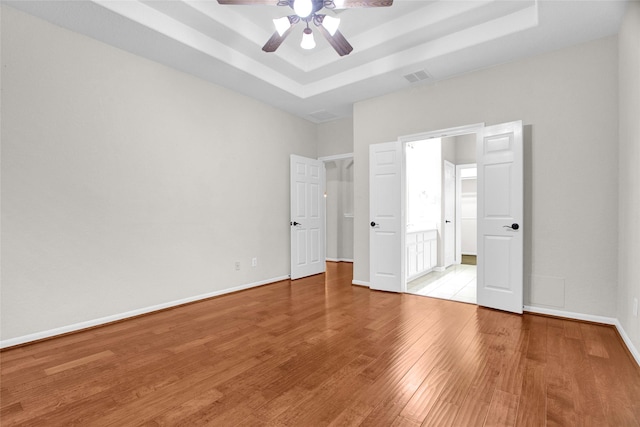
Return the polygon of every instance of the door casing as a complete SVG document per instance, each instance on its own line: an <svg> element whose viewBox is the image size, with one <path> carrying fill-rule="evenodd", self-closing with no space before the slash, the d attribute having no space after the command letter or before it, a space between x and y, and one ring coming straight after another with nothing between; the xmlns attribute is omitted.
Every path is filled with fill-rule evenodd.
<svg viewBox="0 0 640 427"><path fill-rule="evenodd" d="M519 144L522 144L522 121L518 121L496 125L485 128L484 124L477 124L412 135L398 138L399 145L401 148L402 157L400 161L400 172L401 178L400 193L403 194L406 190L406 152L405 147L407 143L421 140L474 133L478 136L476 145L477 155L476 161L479 168L481 162L479 156L484 153L484 142L488 136L490 139L496 131L504 128L506 133L508 128L514 125L519 125L513 131L515 136L515 140L519 140ZM394 263L397 263L393 269L392 273L397 276L404 279L404 274L406 260L405 257L404 238L401 238L402 243L400 247L397 247L397 251L400 255L400 262L398 262L394 256ZM480 305L511 311L522 313L522 305L520 300L519 307L513 308L508 307L504 308L492 304L488 304L480 298L480 293L478 293L478 301ZM401 214L398 220L403 237L406 233L406 213L403 205L400 202L401 208ZM391 289L383 289L399 292L406 292L407 288L406 280L402 280L399 284L389 287ZM520 187L519 196L521 201L523 197L522 175L517 180L516 187ZM490 151L495 151L505 144L502 140L497 140ZM522 207L515 210L520 212L519 217L514 219L519 222L522 222ZM523 291L523 277L519 278L520 296ZM404 201L405 197L392 197L393 202ZM483 185L480 172L478 172L478 182L479 186ZM478 250L479 260L479 264L482 262L482 254L479 246ZM481 208L481 201L478 199L478 212ZM374 153L375 149L370 145L370 153ZM482 198L482 193L478 190L478 198ZM375 252L375 247L370 248L370 253ZM521 259L518 261L521 267L524 261ZM522 254L522 248L520 248L520 255L515 254L521 258ZM480 240L480 226L478 232L478 240ZM370 192L371 190L371 175L370 176ZM522 146L520 146L520 153L522 153ZM480 274L481 268L479 265L479 272ZM496 262L495 256L493 262ZM374 266L371 266L371 272ZM521 157L519 162L522 163Z"/></svg>

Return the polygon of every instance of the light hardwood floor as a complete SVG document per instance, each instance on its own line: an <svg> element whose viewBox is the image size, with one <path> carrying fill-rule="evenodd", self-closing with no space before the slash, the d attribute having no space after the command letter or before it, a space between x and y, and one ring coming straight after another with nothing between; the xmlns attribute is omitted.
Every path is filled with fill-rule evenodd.
<svg viewBox="0 0 640 427"><path fill-rule="evenodd" d="M518 316L465 304L417 296L378 292L351 285L351 265L329 263L327 274L291 282L281 282L6 351L1 353L1 425L57 426L202 425L229 426L291 425L466 426L578 426L640 426L640 372L612 327L530 315Z"/></svg>

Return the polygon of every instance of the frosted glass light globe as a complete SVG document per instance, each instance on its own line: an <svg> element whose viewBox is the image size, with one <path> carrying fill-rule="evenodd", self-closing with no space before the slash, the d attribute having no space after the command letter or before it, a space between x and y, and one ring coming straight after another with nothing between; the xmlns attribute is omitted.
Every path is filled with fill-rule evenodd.
<svg viewBox="0 0 640 427"><path fill-rule="evenodd" d="M309 16L313 9L313 4L312 0L295 0L293 4L293 8L295 13L301 18L305 18Z"/></svg>

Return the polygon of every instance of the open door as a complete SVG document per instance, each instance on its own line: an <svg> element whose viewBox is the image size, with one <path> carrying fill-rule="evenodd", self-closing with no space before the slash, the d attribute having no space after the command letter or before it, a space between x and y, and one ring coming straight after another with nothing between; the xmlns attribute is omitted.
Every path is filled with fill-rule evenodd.
<svg viewBox="0 0 640 427"><path fill-rule="evenodd" d="M478 252L477 273L477 301L479 305L522 314L523 308L523 153L522 122L518 121L487 127L478 135L477 152L477 193L478 209L477 228L478 232L477 247Z"/></svg>
<svg viewBox="0 0 640 427"><path fill-rule="evenodd" d="M325 170L323 161L292 155L290 161L290 174L291 244L291 280L325 272L326 267L325 260L325 201L324 197L325 175Z"/></svg>
<svg viewBox="0 0 640 427"><path fill-rule="evenodd" d="M402 145L400 141L387 143L376 144L370 145L370 176L369 180L370 190L370 289L397 292L402 292L404 281L404 231L402 221L402 208L404 204L404 192L402 188Z"/></svg>

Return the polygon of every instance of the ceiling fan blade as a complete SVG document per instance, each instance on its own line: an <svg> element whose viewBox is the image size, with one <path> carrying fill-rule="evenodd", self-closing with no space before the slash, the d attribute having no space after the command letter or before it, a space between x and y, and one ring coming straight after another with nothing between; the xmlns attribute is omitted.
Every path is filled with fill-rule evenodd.
<svg viewBox="0 0 640 427"><path fill-rule="evenodd" d="M266 52L275 52L289 34L294 25L290 25L292 26L280 36L277 31L273 34L263 47L262 50Z"/></svg>
<svg viewBox="0 0 640 427"><path fill-rule="evenodd" d="M277 0L218 0L218 3L222 5L277 5Z"/></svg>
<svg viewBox="0 0 640 427"><path fill-rule="evenodd" d="M316 28L323 34L323 35L340 56L344 56L349 54L353 49L353 48L339 30L336 31L333 36L321 25Z"/></svg>
<svg viewBox="0 0 640 427"><path fill-rule="evenodd" d="M334 0L335 9L354 8L380 7L387 7L392 6L394 0Z"/></svg>

